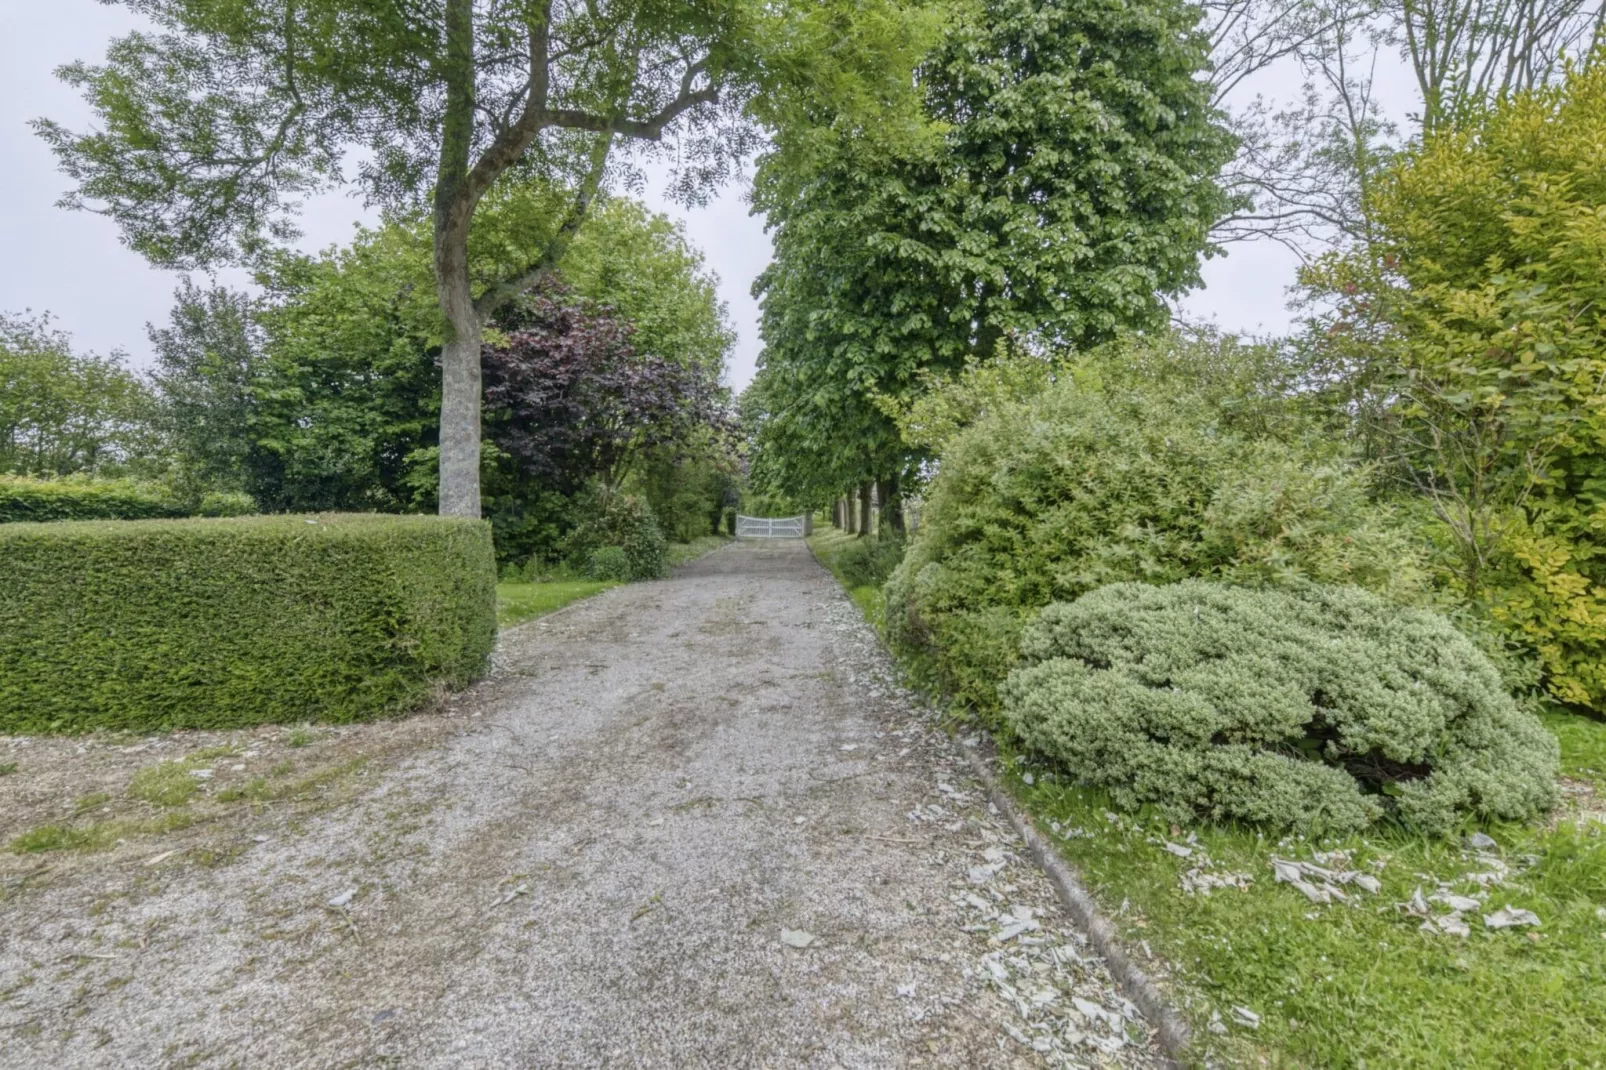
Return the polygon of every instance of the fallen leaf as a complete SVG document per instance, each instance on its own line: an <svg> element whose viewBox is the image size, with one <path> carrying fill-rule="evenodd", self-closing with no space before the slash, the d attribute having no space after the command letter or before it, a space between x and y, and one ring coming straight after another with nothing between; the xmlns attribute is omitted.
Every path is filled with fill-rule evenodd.
<svg viewBox="0 0 1606 1070"><path fill-rule="evenodd" d="M1538 916L1531 911L1515 908L1509 905L1492 914L1484 914L1485 925L1490 928L1499 929L1521 926L1540 926L1541 922Z"/></svg>
<svg viewBox="0 0 1606 1070"><path fill-rule="evenodd" d="M328 906L338 909L348 906L353 900L357 892L355 888L347 890L328 900Z"/></svg>

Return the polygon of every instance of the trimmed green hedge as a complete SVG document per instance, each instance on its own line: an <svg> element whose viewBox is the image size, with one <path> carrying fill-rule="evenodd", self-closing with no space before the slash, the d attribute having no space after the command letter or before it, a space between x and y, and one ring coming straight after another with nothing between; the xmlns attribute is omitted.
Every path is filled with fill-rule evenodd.
<svg viewBox="0 0 1606 1070"><path fill-rule="evenodd" d="M402 711L430 695L439 685L463 685L482 671L495 640L495 568L490 529L482 522L426 517L327 515L175 520L0 525L0 732L75 732L101 728L139 730L236 726L307 719L346 722Z"/></svg>
<svg viewBox="0 0 1606 1070"><path fill-rule="evenodd" d="M84 520L134 520L184 517L187 511L165 488L128 480L98 480L74 478L47 480L15 475L0 475L0 523Z"/></svg>

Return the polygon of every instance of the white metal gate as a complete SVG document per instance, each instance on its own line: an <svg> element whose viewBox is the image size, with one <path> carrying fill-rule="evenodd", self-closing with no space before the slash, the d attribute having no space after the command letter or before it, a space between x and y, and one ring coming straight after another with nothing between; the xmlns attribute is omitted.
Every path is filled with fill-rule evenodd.
<svg viewBox="0 0 1606 1070"><path fill-rule="evenodd" d="M807 533L806 517L801 515L787 518L760 518L737 515L736 535L740 538L803 538Z"/></svg>

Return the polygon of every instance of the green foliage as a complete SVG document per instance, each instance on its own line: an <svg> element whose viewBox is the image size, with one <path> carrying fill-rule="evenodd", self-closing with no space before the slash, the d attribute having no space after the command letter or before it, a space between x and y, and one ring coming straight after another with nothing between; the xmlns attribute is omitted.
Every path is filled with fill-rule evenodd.
<svg viewBox="0 0 1606 1070"><path fill-rule="evenodd" d="M1366 256L1331 257L1305 276L1307 284L1337 300L1337 310L1319 324L1323 352L1372 421L1365 427L1374 449L1432 504L1447 535L1441 563L1465 598L1538 654L1549 690L1564 702L1606 710L1606 440L1606 316L1600 295L1606 283L1606 218L1598 211L1606 192L1600 148L1606 136L1606 67L1596 63L1571 71L1564 84L1514 96L1404 153L1379 183L1369 205L1378 237Z"/></svg>
<svg viewBox="0 0 1606 1070"><path fill-rule="evenodd" d="M1195 285L1210 226L1229 206L1215 179L1234 147L1209 99L1206 42L1196 31L1199 9L1170 0L1065 4L1043 0L983 0L965 5L922 65L919 82L933 136L910 140L847 124L786 133L759 168L754 198L774 231L775 259L759 280L765 349L749 403L758 446L752 477L759 486L815 499L906 470L910 452L874 397L906 398L921 388L928 373L955 373L967 360L991 358L1006 337L1041 346L1094 344L1131 328L1160 326L1168 317L1165 297Z"/></svg>
<svg viewBox="0 0 1606 1070"><path fill-rule="evenodd" d="M167 487L125 479L95 479L84 476L50 479L0 475L0 522L123 519L131 520L182 517L188 512Z"/></svg>
<svg viewBox="0 0 1606 1070"><path fill-rule="evenodd" d="M66 475L71 473L114 470L149 457L156 448L149 424L153 409L152 395L143 381L124 367L121 356L102 357L73 353L68 336L52 328L48 317L29 319L0 313L0 474Z"/></svg>
<svg viewBox="0 0 1606 1070"><path fill-rule="evenodd" d="M255 500L248 494L242 492L220 491L211 491L203 495L195 510L195 515L202 517L233 517L250 515L257 512Z"/></svg>
<svg viewBox="0 0 1606 1070"><path fill-rule="evenodd" d="M174 378L170 389L204 401L210 422L236 428L246 441L218 448L240 454L245 486L268 508L295 511L334 509L405 511L435 507L440 396L438 357L449 333L434 298L430 226L412 216L359 232L351 245L310 257L285 254L266 259L256 274L267 295L255 308L257 356L217 366L189 359L201 372ZM558 268L578 297L610 309L632 325L636 349L679 365L717 371L733 339L710 273L679 227L626 198L604 198ZM522 477L506 455L487 443L481 451L486 515L493 521L503 559L550 553L568 529L562 502L550 499L551 485ZM474 293L479 294L535 242L568 192L549 183L530 180L498 186L478 214L469 249ZM207 298L213 319L201 325L183 300L175 310L172 333L181 337L237 339L235 305ZM238 389L233 382L236 366L251 369ZM242 421L233 407L238 397L246 410Z"/></svg>
<svg viewBox="0 0 1606 1070"><path fill-rule="evenodd" d="M887 627L891 641L928 670L942 689L990 716L997 709L996 686L1014 663L1021 626L1037 610L1111 583L1211 578L1255 586L1311 581L1364 586L1406 601L1426 597L1422 547L1403 530L1394 510L1373 503L1366 473L1270 403L1245 423L1215 395L1254 396L1259 369L1253 361L1214 382L1181 373L1144 390L1124 378L1122 368L1152 348L1185 363L1191 350L1162 339L1089 358L1034 400L1000 405L949 441L903 563L888 584Z"/></svg>
<svg viewBox="0 0 1606 1070"><path fill-rule="evenodd" d="M398 712L428 698L438 686L466 683L481 671L495 638L494 568L489 529L484 523L419 517L279 516L230 519L0 525L0 732L79 732L102 728L144 731L306 720L351 721Z"/></svg>
<svg viewBox="0 0 1606 1070"><path fill-rule="evenodd" d="M1239 820L1308 832L1357 831L1388 813L1422 832L1448 834L1466 820L1529 820L1555 804L1558 752L1554 738L1509 696L1494 665L1444 619L1428 611L1396 608L1357 588L1309 588L1296 593L1186 581L1163 587L1120 583L1045 609L1022 634L1022 662L1003 687L1004 721L1026 748L1049 759L1079 781L1103 787L1126 809L1152 804L1171 819Z"/></svg>
<svg viewBox="0 0 1606 1070"><path fill-rule="evenodd" d="M630 558L622 547L614 546L603 546L591 552L586 563L586 573L592 580L622 582L629 581L632 577L632 566Z"/></svg>
<svg viewBox="0 0 1606 1070"><path fill-rule="evenodd" d="M567 540L567 557L578 569L589 570L596 553L606 548L620 549L628 566L620 579L643 580L660 578L667 573L667 541L649 506L639 497L599 488L588 495L581 505L581 518Z"/></svg>
<svg viewBox="0 0 1606 1070"><path fill-rule="evenodd" d="M836 553L833 570L849 590L865 586L880 587L891 576L903 558L905 548L902 539L880 535L858 538Z"/></svg>

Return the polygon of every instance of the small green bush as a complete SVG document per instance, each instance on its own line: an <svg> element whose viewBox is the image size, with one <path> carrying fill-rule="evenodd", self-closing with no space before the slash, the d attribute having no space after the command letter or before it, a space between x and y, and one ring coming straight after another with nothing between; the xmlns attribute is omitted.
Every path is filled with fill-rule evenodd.
<svg viewBox="0 0 1606 1070"><path fill-rule="evenodd" d="M114 519L151 519L183 517L187 511L166 487L127 480L94 479L81 476L47 479L0 474L0 523Z"/></svg>
<svg viewBox="0 0 1606 1070"><path fill-rule="evenodd" d="M1106 584L1207 578L1252 585L1276 585L1307 581L1364 586L1406 600L1420 598L1428 585L1422 546L1391 509L1373 503L1366 476L1330 447L1295 431L1276 435L1227 420L1215 398L1174 386L1144 392L1099 385L1096 368L1058 383L1030 401L1004 404L949 439L904 561L887 585L886 626L890 641L944 692L989 717L998 711L997 685L1013 665L1022 627L1032 614L1052 602L1071 600Z"/></svg>
<svg viewBox="0 0 1606 1070"><path fill-rule="evenodd" d="M248 494L241 492L210 492L203 495L195 511L195 515L203 517L232 517L252 515L258 512L255 500Z"/></svg>
<svg viewBox="0 0 1606 1070"><path fill-rule="evenodd" d="M589 578L596 580L626 582L631 578L632 568L630 559L622 547L614 546L606 546L593 551L588 560L586 572Z"/></svg>
<svg viewBox="0 0 1606 1070"><path fill-rule="evenodd" d="M424 517L337 515L0 525L0 733L233 727L267 722L354 721L405 709L432 694L438 686L464 683L481 671L495 639L495 571L489 528L480 522Z"/></svg>
<svg viewBox="0 0 1606 1070"><path fill-rule="evenodd" d="M619 547L629 561L628 580L643 580L659 578L667 574L667 541L648 504L640 497L601 489L588 495L581 505L581 519L567 541L567 556L573 567L585 572L594 553L606 547Z"/></svg>
<svg viewBox="0 0 1606 1070"><path fill-rule="evenodd" d="M1027 747L1085 783L1103 786L1122 807L1153 804L1171 819L1234 819L1311 831L1355 831L1389 813L1417 830L1446 834L1468 819L1530 819L1555 804L1558 746L1536 717L1516 705L1491 662L1444 618L1428 611L1395 607L1360 589L1311 587L1296 593L1189 581L1162 587L1120 583L1048 608L1023 632L1020 666L1003 687L1006 723Z"/></svg>

